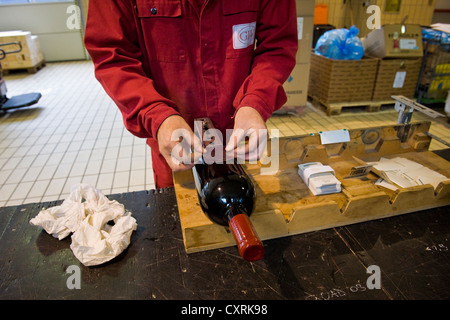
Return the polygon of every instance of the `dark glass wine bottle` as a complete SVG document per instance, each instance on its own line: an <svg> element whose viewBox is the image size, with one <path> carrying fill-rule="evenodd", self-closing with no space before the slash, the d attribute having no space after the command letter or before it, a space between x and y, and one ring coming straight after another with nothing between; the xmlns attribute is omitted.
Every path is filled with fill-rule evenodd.
<svg viewBox="0 0 450 320"><path fill-rule="evenodd" d="M229 226L237 244L241 256L244 260L251 261L256 261L260 259L264 256L264 247L255 230L249 218L253 211L255 200L255 189L250 179L240 165L235 162L231 163L196 164L193 169L193 173L199 199L202 209L212 222L225 226Z"/></svg>

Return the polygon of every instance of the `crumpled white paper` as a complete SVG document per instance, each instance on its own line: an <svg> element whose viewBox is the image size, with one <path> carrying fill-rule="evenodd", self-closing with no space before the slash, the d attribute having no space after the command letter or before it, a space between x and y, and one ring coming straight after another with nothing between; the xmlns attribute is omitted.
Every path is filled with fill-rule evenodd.
<svg viewBox="0 0 450 320"><path fill-rule="evenodd" d="M31 225L39 226L54 237L62 240L72 232L72 242L70 247L76 257L86 266L92 266L104 263L119 255L129 245L132 232L136 230L137 226L136 220L132 217L130 212L125 212L124 206L115 200L111 201L99 190L88 184L78 184L73 188L68 198L64 200L61 205L41 210L37 216L29 221ZM107 223L113 221L113 225Z"/></svg>

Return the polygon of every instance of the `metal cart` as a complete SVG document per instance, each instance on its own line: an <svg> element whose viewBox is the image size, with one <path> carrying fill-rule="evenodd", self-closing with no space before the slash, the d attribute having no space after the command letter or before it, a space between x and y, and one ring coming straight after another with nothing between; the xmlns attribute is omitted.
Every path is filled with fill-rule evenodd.
<svg viewBox="0 0 450 320"><path fill-rule="evenodd" d="M444 103L450 90L450 43L447 41L443 41L444 34L441 32L436 32L434 37L430 38L423 36L423 42L424 54L420 73L416 89L416 94L417 102L428 105L439 103Z"/></svg>
<svg viewBox="0 0 450 320"><path fill-rule="evenodd" d="M8 98L6 94L7 92L5 81L2 74L1 63L0 66L0 114L12 109L20 108L32 105L38 102L41 98L41 94L37 92L28 93L15 96ZM11 42L9 43L4 43L0 44L0 61L6 58L7 54L17 53L23 50L20 42ZM7 46L15 46L18 48L13 50L7 51L1 47L5 47Z"/></svg>

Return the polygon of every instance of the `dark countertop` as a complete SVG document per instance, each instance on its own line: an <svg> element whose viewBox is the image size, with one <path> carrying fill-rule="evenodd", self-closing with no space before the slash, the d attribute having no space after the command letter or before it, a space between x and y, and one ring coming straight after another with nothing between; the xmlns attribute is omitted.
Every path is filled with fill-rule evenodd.
<svg viewBox="0 0 450 320"><path fill-rule="evenodd" d="M120 255L110 262L96 267L84 267L74 256L70 248L70 236L60 242L41 229L28 223L42 208L60 204L60 202L33 204L0 208L0 299L213 299L437 299L450 299L450 242L450 206L347 226L266 241L266 255L263 260L253 263L244 262L234 247L186 255L184 248L174 191L170 188L156 191L144 191L107 196L124 204L137 220L138 227L132 236L130 246ZM381 273L381 289L369 289L366 284L370 274L366 274L366 268L372 265L379 266ZM65 271L72 265L80 266L81 276L81 289L68 289L67 282L71 274Z"/></svg>
<svg viewBox="0 0 450 320"><path fill-rule="evenodd" d="M334 300L373 299L378 300L401 299L450 299L450 206L437 208L368 222L265 241L266 253L264 259L253 263L243 261L234 247L189 254L185 253L174 188L109 195L109 199L119 201L137 219L138 229L132 234L130 246L112 261L97 267L85 267L75 257L70 249L71 237L59 241L38 227L32 226L28 222L43 208L58 205L63 201L30 204L0 208L0 299L76 299L195 300L235 299L256 300ZM368 278L372 275L365 272L368 266L379 266L381 289L368 289ZM69 289L67 284L72 274L67 272L68 266L79 266L81 289ZM435 152L445 158L449 159L449 150Z"/></svg>

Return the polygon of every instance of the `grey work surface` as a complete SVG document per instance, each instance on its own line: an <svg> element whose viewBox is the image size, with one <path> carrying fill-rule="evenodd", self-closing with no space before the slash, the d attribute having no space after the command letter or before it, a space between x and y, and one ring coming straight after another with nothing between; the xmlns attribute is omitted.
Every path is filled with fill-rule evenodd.
<svg viewBox="0 0 450 320"><path fill-rule="evenodd" d="M124 204L137 220L138 227L132 236L130 246L119 256L110 262L96 267L84 267L74 256L69 247L71 242L70 236L60 242L38 227L32 226L28 223L42 208L60 204L61 202L33 204L0 208L0 299L235 299L323 299L327 300L356 299L450 299L450 256L449 243L450 207L443 207L385 219L265 241L266 254L263 260L253 263L244 262L238 254L236 247L207 251L189 255L185 253L173 187L167 189L136 192L107 196ZM381 271L381 289L370 289L365 285L369 275L365 269L371 265L378 265ZM67 288L67 280L72 275L65 271L72 265L80 266L81 276L81 289L71 289Z"/></svg>

